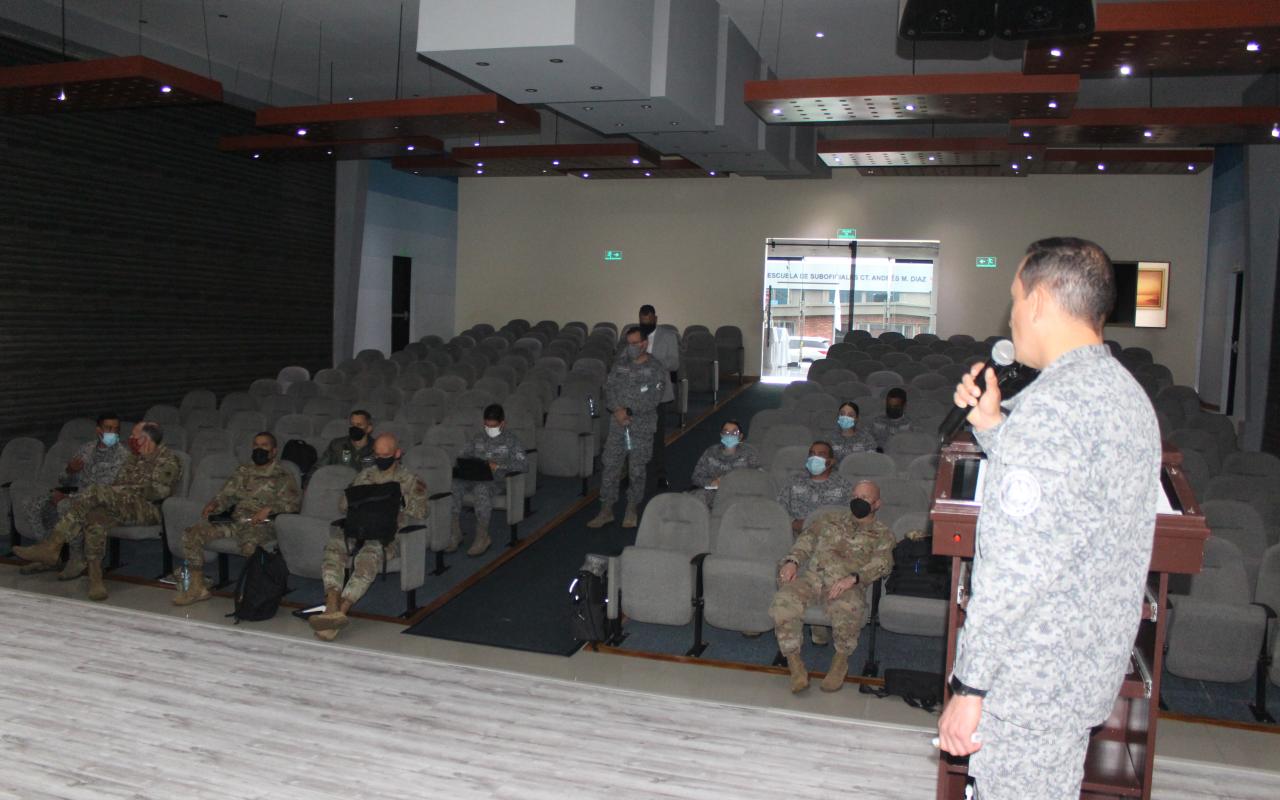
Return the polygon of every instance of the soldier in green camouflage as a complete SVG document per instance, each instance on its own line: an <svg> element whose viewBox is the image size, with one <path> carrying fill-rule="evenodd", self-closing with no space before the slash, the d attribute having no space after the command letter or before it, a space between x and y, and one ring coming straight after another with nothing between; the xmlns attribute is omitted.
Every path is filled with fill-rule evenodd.
<svg viewBox="0 0 1280 800"><path fill-rule="evenodd" d="M123 525L161 525L160 502L169 497L178 485L182 470L180 461L163 443L163 430L158 423L147 421L135 424L129 439L130 455L110 486L94 486L76 496L69 510L46 539L35 545L14 548L14 553L27 560L49 564L57 564L63 544L74 544L83 539L89 579L89 598L98 602L108 597L103 580L103 561L108 533L111 529Z"/></svg>
<svg viewBox="0 0 1280 800"><path fill-rule="evenodd" d="M890 572L895 539L890 528L876 520L876 511L880 505L879 487L871 481L862 481L855 485L849 511L834 511L821 515L806 527L782 562L778 578L780 586L770 607L780 651L786 657L791 679L791 692L801 692L809 686L808 671L801 657L803 618L806 607L820 603L831 620L835 643L835 653L820 688L833 693L841 688L848 671L848 658L855 650L866 615L865 588Z"/></svg>
<svg viewBox="0 0 1280 800"><path fill-rule="evenodd" d="M382 569L384 556L389 561L399 557L399 543L394 539L384 547L378 541L367 541L351 559L350 544L341 529L333 528L324 551L322 578L325 590L325 612L309 617L309 623L318 638L331 642L349 621L347 614L350 609L367 591L373 580ZM373 442L374 465L361 471L352 482L352 486L372 485L393 482L400 483L403 506L397 523L401 528L411 520L425 520L429 512L427 486L420 478L400 463L401 452L394 435L384 434L377 437ZM351 577L343 587L344 569L349 562L353 562ZM340 512L346 514L346 494L340 500Z"/></svg>
<svg viewBox="0 0 1280 800"><path fill-rule="evenodd" d="M351 467L358 471L372 466L374 457L373 450L373 420L369 412L361 409L355 409L349 416L349 426L348 435L331 440L320 460L319 466L330 465L342 465Z"/></svg>
<svg viewBox="0 0 1280 800"><path fill-rule="evenodd" d="M183 553L189 569L189 588L173 598L174 605L184 606L209 599L211 595L204 582L204 548L215 539L228 538L237 540L242 556L251 555L257 547L275 540L276 534L271 519L276 514L297 512L300 506L300 491L294 476L277 461L277 439L271 432L259 432L253 439L252 464L239 466L224 484L220 491L202 510L202 521L187 529L182 538ZM231 521L219 523L211 522L209 517L230 512Z"/></svg>

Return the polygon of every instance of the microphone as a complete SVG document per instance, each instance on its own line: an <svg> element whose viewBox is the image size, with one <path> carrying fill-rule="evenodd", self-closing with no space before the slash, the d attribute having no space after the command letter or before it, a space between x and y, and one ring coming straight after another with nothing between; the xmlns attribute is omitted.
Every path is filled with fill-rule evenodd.
<svg viewBox="0 0 1280 800"><path fill-rule="evenodd" d="M1016 374L1017 363L1014 359L1014 345L1009 339L1001 339L993 345L989 361L975 379L979 387L985 392L985 373L987 365L994 368L998 386L1004 383L1006 378ZM953 437L964 424L971 407L953 406L939 427L938 432L941 440L944 444Z"/></svg>

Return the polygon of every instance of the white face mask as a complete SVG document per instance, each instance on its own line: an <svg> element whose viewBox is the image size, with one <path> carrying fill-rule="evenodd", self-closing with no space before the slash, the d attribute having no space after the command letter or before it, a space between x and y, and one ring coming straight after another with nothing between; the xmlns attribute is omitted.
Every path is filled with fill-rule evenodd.
<svg viewBox="0 0 1280 800"><path fill-rule="evenodd" d="M501 434L502 429L499 425L498 427L485 427L485 431L486 435L490 438L495 438Z"/></svg>

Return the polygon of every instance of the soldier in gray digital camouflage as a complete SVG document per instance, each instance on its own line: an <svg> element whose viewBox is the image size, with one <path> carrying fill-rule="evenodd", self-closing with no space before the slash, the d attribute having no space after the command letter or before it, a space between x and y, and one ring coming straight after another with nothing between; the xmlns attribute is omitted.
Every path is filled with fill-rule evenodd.
<svg viewBox="0 0 1280 800"><path fill-rule="evenodd" d="M779 648L787 660L792 692L802 692L809 687L808 670L801 656L803 616L807 607L821 604L831 622L835 645L832 660L820 687L823 691L834 692L842 687L848 671L848 658L856 648L861 629L866 621L866 588L890 572L895 541L891 530L875 518L881 503L879 488L873 481L861 481L845 499L848 509L821 514L805 528L779 568L779 588L770 607Z"/></svg>
<svg viewBox="0 0 1280 800"><path fill-rule="evenodd" d="M848 503L853 486L850 480L836 470L837 463L830 443L820 440L811 444L803 472L796 475L791 483L781 489L777 499L792 520L792 532L798 535L803 528L806 518L822 505L844 505Z"/></svg>
<svg viewBox="0 0 1280 800"><path fill-rule="evenodd" d="M204 582L204 549L212 541L223 538L236 540L242 555L249 556L260 546L275 541L276 536L272 520L276 514L297 512L300 506L301 494L295 478L276 458L278 450L276 436L266 431L255 434L251 456L252 464L238 466L218 493L202 510L202 521L187 529L182 536L182 546L189 573L189 586L173 598L173 605L184 606L209 599L211 595Z"/></svg>
<svg viewBox="0 0 1280 800"><path fill-rule="evenodd" d="M103 582L103 560L106 550L108 532L113 528L124 525L161 525L160 503L172 494L181 479L182 463L163 443L163 430L158 423L146 421L135 424L128 441L132 453L111 484L93 486L76 495L70 507L47 538L35 545L14 548L14 553L25 560L53 565L58 562L63 544L75 545L83 539L86 565L89 578L89 599L97 601L107 600L108 593Z"/></svg>
<svg viewBox="0 0 1280 800"><path fill-rule="evenodd" d="M740 424L735 420L728 420L721 426L719 442L708 447L699 458L692 472L693 493L709 507L712 506L721 477L736 469L762 469L762 461L758 452L752 445L743 442Z"/></svg>
<svg viewBox="0 0 1280 800"><path fill-rule="evenodd" d="M626 507L621 527L634 528L638 523L638 506L643 498L647 463L651 455L657 420L656 413L669 379L666 366L646 350L647 335L641 328L630 328L626 335L626 353L614 364L605 384L605 406L611 415L607 438L602 455L603 471L600 490L601 508L597 516L587 523L588 528L599 528L613 521L623 468L627 468L629 479Z"/></svg>
<svg viewBox="0 0 1280 800"><path fill-rule="evenodd" d="M483 411L484 430L473 438L462 450L460 457L481 459L487 462L493 474L493 481L467 481L454 479L452 483L452 542L447 552L455 551L462 537L460 517L467 496L476 513L476 531L472 546L467 551L468 556L476 557L484 553L491 545L489 526L495 498L504 491L505 477L511 473L528 471L528 462L525 448L516 435L507 430L504 408L498 404L490 404ZM508 502L523 502L523 498L508 498Z"/></svg>
<svg viewBox="0 0 1280 800"><path fill-rule="evenodd" d="M874 435L864 426L860 424L860 408L855 402L847 401L839 406L835 422L836 426L830 437L837 465L851 454L876 450L878 444Z"/></svg>
<svg viewBox="0 0 1280 800"><path fill-rule="evenodd" d="M948 700L938 724L940 747L949 754L970 756L969 769L979 800L1073 800L1079 798L1091 728L1108 719L1130 661L1151 555L1160 486L1161 450L1159 428L1148 396L1102 341L1103 324L1115 300L1115 278L1108 255L1096 244L1071 237L1037 241L1029 247L1012 281L1010 326L1017 362L1041 370L1037 379L1005 404L992 369L976 363L955 390L954 403L972 409L966 417L987 457L965 623L959 632ZM974 380L985 369L985 390Z"/></svg>
<svg viewBox="0 0 1280 800"><path fill-rule="evenodd" d="M351 544L341 529L332 527L329 540L325 547L321 569L325 595L325 611L307 618L316 636L323 641L332 641L349 622L348 611L365 594L385 563L399 557L399 542L393 538L385 547L376 541L366 541L354 555L350 554ZM402 528L411 520L425 520L429 512L427 487L419 477L399 462L402 455L394 435L382 434L373 441L374 464L358 473L351 485L358 486L396 482L400 483L403 508L396 523ZM346 514L347 503L345 493L338 504L340 513ZM349 563L352 567L350 579L344 583L344 570Z"/></svg>
<svg viewBox="0 0 1280 800"><path fill-rule="evenodd" d="M906 415L907 393L902 387L893 387L885 394L885 411L871 420L869 428L876 441L878 449L883 450L890 438L898 433L911 430L913 422Z"/></svg>

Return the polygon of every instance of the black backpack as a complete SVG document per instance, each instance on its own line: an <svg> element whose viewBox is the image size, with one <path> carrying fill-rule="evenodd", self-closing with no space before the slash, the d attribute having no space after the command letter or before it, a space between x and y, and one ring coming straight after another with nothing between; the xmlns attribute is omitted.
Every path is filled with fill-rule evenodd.
<svg viewBox="0 0 1280 800"><path fill-rule="evenodd" d="M356 541L353 552L358 551L366 541L377 541L385 547L395 538L398 528L398 516L403 504L400 484L394 480L385 483L350 486L345 491L347 511L343 526L345 536Z"/></svg>
<svg viewBox="0 0 1280 800"><path fill-rule="evenodd" d="M948 597L950 582L950 561L948 557L932 555L932 536L919 539L905 538L896 544L893 551L893 568L886 582L886 591L892 594L941 599Z"/></svg>
<svg viewBox="0 0 1280 800"><path fill-rule="evenodd" d="M277 613L281 600L290 590L287 583L288 571L284 558L278 551L267 551L259 546L246 560L237 582L234 597L234 611L226 616L236 618L236 625L241 620L262 621L273 618Z"/></svg>
<svg viewBox="0 0 1280 800"><path fill-rule="evenodd" d="M302 439L292 439L287 441L280 455L281 459L294 463L299 469L302 475L308 475L314 468L318 460L317 450L313 446Z"/></svg>
<svg viewBox="0 0 1280 800"><path fill-rule="evenodd" d="M889 668L884 671L884 687L869 692L878 697L899 696L910 706L931 712L936 710L943 703L943 678L941 674L914 670Z"/></svg>
<svg viewBox="0 0 1280 800"><path fill-rule="evenodd" d="M600 642L608 638L606 605L607 595L606 571L601 564L592 562L592 555L588 559L568 587L572 604L570 619L571 630L575 639L585 642Z"/></svg>

